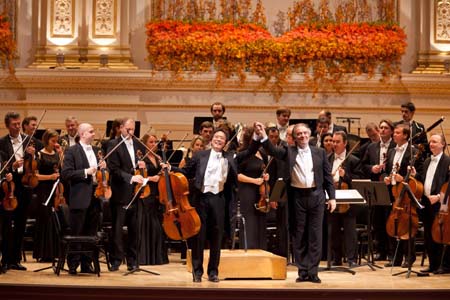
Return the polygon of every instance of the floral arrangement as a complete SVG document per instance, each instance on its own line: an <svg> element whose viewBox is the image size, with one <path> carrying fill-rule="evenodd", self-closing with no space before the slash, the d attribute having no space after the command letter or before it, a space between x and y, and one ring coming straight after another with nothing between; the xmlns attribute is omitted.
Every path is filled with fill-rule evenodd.
<svg viewBox="0 0 450 300"><path fill-rule="evenodd" d="M5 15L1 15L0 18L0 59L1 63L4 67L8 66L11 73L14 71L13 64L13 60L15 56L16 45L14 41L12 31L11 33L9 19Z"/></svg>
<svg viewBox="0 0 450 300"><path fill-rule="evenodd" d="M360 12L347 6L338 11L334 22L328 18L330 13L324 0L319 14L314 12L309 0L303 0L302 5L296 7L288 13L291 30L274 37L260 24L239 21L236 17L233 22L222 22L209 20L191 20L187 21L174 18L167 20L158 19L147 23L147 39L146 46L149 54L148 59L154 71L171 71L178 79L187 72L197 73L215 71L217 84L221 83L223 79L237 76L243 84L248 74L253 74L262 78L263 87L271 84L270 88L276 99L281 97L284 85L293 73L302 73L306 82L312 86L315 94L323 85L331 85L338 89L340 82L352 75L366 74L370 77L379 72L384 80L392 76L400 76L400 60L406 49L406 36L403 30L392 22L369 23L365 22L346 22L369 13L367 7ZM259 14L260 21L262 8L258 7ZM281 22L278 27L283 28Z"/></svg>

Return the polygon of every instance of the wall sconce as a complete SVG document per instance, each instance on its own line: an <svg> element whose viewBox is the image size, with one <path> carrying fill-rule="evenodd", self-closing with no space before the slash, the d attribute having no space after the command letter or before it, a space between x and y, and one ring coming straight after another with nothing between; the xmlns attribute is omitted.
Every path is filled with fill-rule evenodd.
<svg viewBox="0 0 450 300"><path fill-rule="evenodd" d="M109 58L107 54L101 54L99 57L100 67L103 68L107 68L108 66L107 67L109 60Z"/></svg>
<svg viewBox="0 0 450 300"><path fill-rule="evenodd" d="M450 74L450 60L445 60L444 63L444 67L448 75L449 72Z"/></svg>
<svg viewBox="0 0 450 300"><path fill-rule="evenodd" d="M63 66L65 59L64 53L60 52L57 52L56 57L57 66L59 67Z"/></svg>
<svg viewBox="0 0 450 300"><path fill-rule="evenodd" d="M84 48L80 48L79 53L79 59L78 59L81 64L87 63L88 59L87 54L88 54L88 50Z"/></svg>

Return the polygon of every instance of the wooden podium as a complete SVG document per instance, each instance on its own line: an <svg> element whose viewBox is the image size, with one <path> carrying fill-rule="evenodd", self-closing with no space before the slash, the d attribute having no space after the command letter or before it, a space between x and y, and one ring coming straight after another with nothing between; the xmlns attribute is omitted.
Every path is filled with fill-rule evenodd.
<svg viewBox="0 0 450 300"><path fill-rule="evenodd" d="M272 253L263 250L255 249L250 249L246 252L242 249L230 250L226 249L222 249L219 267L219 279L248 279L252 278L265 279L278 279L282 280L286 279L287 273L286 264L287 266L287 261L285 257L278 256ZM204 254L204 272L203 277L207 278L206 272L209 259L209 249L205 249ZM192 273L191 251L188 249L187 258L187 271Z"/></svg>

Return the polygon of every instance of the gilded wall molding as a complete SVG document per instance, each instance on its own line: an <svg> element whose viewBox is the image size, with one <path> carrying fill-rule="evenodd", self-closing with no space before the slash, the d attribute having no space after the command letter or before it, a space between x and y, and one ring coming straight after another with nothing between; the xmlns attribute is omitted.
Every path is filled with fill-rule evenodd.
<svg viewBox="0 0 450 300"><path fill-rule="evenodd" d="M450 0L435 0L434 13L435 18L434 27L434 39L436 43L450 43Z"/></svg>
<svg viewBox="0 0 450 300"><path fill-rule="evenodd" d="M76 1L72 0L52 0L51 3L50 26L50 36L53 38L73 38L75 30L75 7Z"/></svg>
<svg viewBox="0 0 450 300"><path fill-rule="evenodd" d="M118 0L93 0L93 9L92 22L93 26L92 28L93 32L92 34L94 38L114 38L116 33L117 21L117 4Z"/></svg>

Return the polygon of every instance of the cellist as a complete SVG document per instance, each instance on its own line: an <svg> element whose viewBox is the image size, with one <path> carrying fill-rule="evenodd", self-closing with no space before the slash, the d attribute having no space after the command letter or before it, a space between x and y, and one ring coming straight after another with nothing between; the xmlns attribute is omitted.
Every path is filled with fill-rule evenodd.
<svg viewBox="0 0 450 300"><path fill-rule="evenodd" d="M429 267L420 272L439 274L450 273L450 253L446 254L442 265L440 268L442 249L444 245L434 242L432 236L432 227L434 219L439 212L440 204L440 194L442 186L449 180L450 172L450 157L443 152L446 144L444 136L438 132L430 135L429 144L432 155L426 159L423 165L423 171L416 175L416 179L424 183L424 194L421 203L425 206L423 216L425 246L429 262Z"/></svg>
<svg viewBox="0 0 450 300"><path fill-rule="evenodd" d="M411 130L406 124L397 124L394 129L393 139L396 144L396 148L388 150L386 166L384 172L381 176L388 188L392 204L395 200L392 191L392 187L403 181L408 172L408 168L412 159L411 152L414 156L417 154L418 150L414 148L411 150L411 146L408 142ZM405 261L402 266L403 255L407 256L408 248L408 240L401 240L398 248L398 252L395 260L390 262L385 265L386 267L399 266L408 267L408 263L413 264L416 258L415 251L415 247L412 247L412 252L411 261ZM388 244L389 244L388 255L392 259L395 252L396 242L395 238L390 238ZM422 165L420 160L416 160L414 166L419 173ZM413 246L415 243L415 239L413 236Z"/></svg>
<svg viewBox="0 0 450 300"><path fill-rule="evenodd" d="M328 215L328 226L331 226L331 249L334 259L333 265L342 265L342 239L344 242L346 255L349 268L356 267L357 255L356 211L354 206L346 204L338 204L337 209ZM351 183L352 179L362 178L359 166L360 160L352 154L347 155L347 134L342 131L338 131L333 134L333 145L334 153L330 154L328 157L332 170L333 181L337 189L344 189L344 184L347 188L351 188ZM341 227L344 227L343 237L341 233ZM345 205L345 209L339 209Z"/></svg>
<svg viewBox="0 0 450 300"><path fill-rule="evenodd" d="M172 168L177 172L181 172L188 178L195 178L195 186L196 192L192 204L196 209L201 220L201 228L199 233L190 239L189 244L192 245L192 266L193 282L201 282L203 273L203 254L206 238L210 243L210 249L209 262L207 272L209 281L214 282L219 282L218 271L221 245L224 227L226 204L233 199L226 200L226 198L234 198L234 191L237 185L237 163L247 155L251 153L251 149L238 153L235 160L232 154L223 150L229 137L223 129L217 128L213 133L211 143L211 149L198 151L186 165L182 169Z"/></svg>

